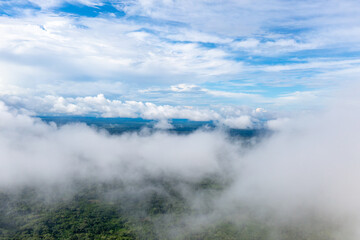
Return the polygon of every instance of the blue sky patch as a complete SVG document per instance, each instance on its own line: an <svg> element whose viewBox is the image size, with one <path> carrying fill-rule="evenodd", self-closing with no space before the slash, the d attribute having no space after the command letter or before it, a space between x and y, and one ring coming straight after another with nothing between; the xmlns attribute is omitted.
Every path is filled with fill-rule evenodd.
<svg viewBox="0 0 360 240"><path fill-rule="evenodd" d="M117 17L121 17L126 16L124 12L115 8L111 3L107 2L106 2L102 5L89 6L85 5L79 4L64 3L61 7L57 8L54 9L55 12L60 12L65 13L72 14L85 17L95 17L107 15L113 15Z"/></svg>
<svg viewBox="0 0 360 240"><path fill-rule="evenodd" d="M23 10L28 10L37 11L42 9L37 5L28 1L23 1L17 2L10 0L2 0L0 3L0 15L11 16L15 17L21 15L25 11Z"/></svg>

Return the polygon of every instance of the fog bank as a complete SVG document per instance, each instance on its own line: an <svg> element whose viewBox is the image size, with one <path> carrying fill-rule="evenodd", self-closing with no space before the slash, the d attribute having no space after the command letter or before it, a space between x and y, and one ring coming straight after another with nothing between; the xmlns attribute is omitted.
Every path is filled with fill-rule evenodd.
<svg viewBox="0 0 360 240"><path fill-rule="evenodd" d="M187 228L203 227L212 222L220 220L232 221L238 223L251 216L264 221L270 220L274 225L296 224L300 227L309 228L313 220L332 226L332 239L357 239L360 235L358 228L360 217L360 189L358 188L360 163L360 124L360 116L351 104L344 102L323 113L286 121L280 120L275 133L270 137L251 147L244 147L241 141L230 138L220 130L210 131L200 130L188 135L169 134L163 131L149 134L145 132L117 135L110 135L105 131L97 130L82 124L71 124L59 127L54 124L46 124L37 119L9 110L4 104L0 104L0 189L8 189L31 185L40 187L53 184L67 184L75 179L107 182L115 179L130 184L144 182L147 178L167 177L179 183L175 185L196 213L186 216ZM208 176L216 176L226 182L222 189L209 197L191 190L181 183L186 182L195 183ZM148 183L137 187L147 189L152 184ZM272 235L270 239L276 239L276 235Z"/></svg>

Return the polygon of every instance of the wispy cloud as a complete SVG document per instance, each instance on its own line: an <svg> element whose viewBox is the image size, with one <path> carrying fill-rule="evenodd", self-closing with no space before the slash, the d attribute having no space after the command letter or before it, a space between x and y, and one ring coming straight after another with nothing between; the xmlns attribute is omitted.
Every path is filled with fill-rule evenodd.
<svg viewBox="0 0 360 240"><path fill-rule="evenodd" d="M0 21L0 71L0 88L3 95L52 96L77 97L95 96L101 93L133 101L153 101L160 104L179 103L178 98L181 94L200 94L203 98L197 98L197 104L203 105L216 100L226 105L232 98L237 105L242 98L245 105L250 101L261 104L268 101L265 85L279 88L272 94L274 99L293 92L325 91L342 83L339 79L356 82L360 48L359 21L358 12L360 5L357 1L284 1L280 0L234 1L152 1L138 0L132 1L58 0L48 1L36 0L26 1L1 2ZM253 88L239 87L230 91L225 85L234 80L241 84L252 84ZM197 89L182 89L180 84L202 86ZM160 89L166 97L151 91L144 92L144 89ZM90 15L77 9L82 6L96 14ZM283 86L300 86L299 89L286 90ZM123 14L118 15L106 10L106 6ZM170 89L174 94L164 93ZM350 73L356 73L352 78Z"/></svg>

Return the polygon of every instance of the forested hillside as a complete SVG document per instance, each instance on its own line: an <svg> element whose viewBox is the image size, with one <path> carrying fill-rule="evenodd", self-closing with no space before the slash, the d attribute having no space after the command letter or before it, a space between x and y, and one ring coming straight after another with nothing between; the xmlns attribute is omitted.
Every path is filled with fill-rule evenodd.
<svg viewBox="0 0 360 240"><path fill-rule="evenodd" d="M271 222L271 217L265 220L245 209L239 209L238 220L218 216L214 218L212 206L212 198L222 191L227 182L214 176L194 183L169 178L149 179L136 185L127 186L120 182L106 183L96 183L74 182L69 191L55 187L45 191L32 187L24 187L15 191L3 191L0 195L0 239L4 240L17 239L175 239L221 239L264 240L272 239L305 240L326 240L331 239L331 230L335 227L325 221L314 218L296 225L285 223L279 225ZM184 192L201 195L200 207L193 207Z"/></svg>

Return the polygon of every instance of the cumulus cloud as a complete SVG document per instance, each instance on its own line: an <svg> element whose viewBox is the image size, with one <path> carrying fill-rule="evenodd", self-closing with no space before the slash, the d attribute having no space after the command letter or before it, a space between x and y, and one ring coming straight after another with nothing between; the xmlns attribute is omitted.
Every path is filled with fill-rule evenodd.
<svg viewBox="0 0 360 240"><path fill-rule="evenodd" d="M28 98L21 98L9 95L0 96L1 99L14 109L21 111L30 112L34 115L73 115L77 116L82 115L93 115L108 118L116 117L131 118L141 118L155 120L160 120L157 126L162 127L169 128L168 120L175 119L186 119L196 121L213 121L231 128L262 128L263 124L259 122L259 119L272 119L276 117L276 114L260 108L254 109L247 107L228 106L198 107L175 105L159 105L149 102L112 100L107 98L102 94L95 96L79 97L73 98L69 97L53 96L49 95L44 97ZM176 91L184 91L185 87L180 90L178 86Z"/></svg>
<svg viewBox="0 0 360 240"><path fill-rule="evenodd" d="M228 118L224 120L223 121L222 123L227 126L231 128L240 129L247 129L253 128L253 124L251 120L250 116L245 115L235 118Z"/></svg>
<svg viewBox="0 0 360 240"><path fill-rule="evenodd" d="M165 119L162 119L158 121L154 126L154 128L159 129L166 130L174 128L174 127L169 121Z"/></svg>

